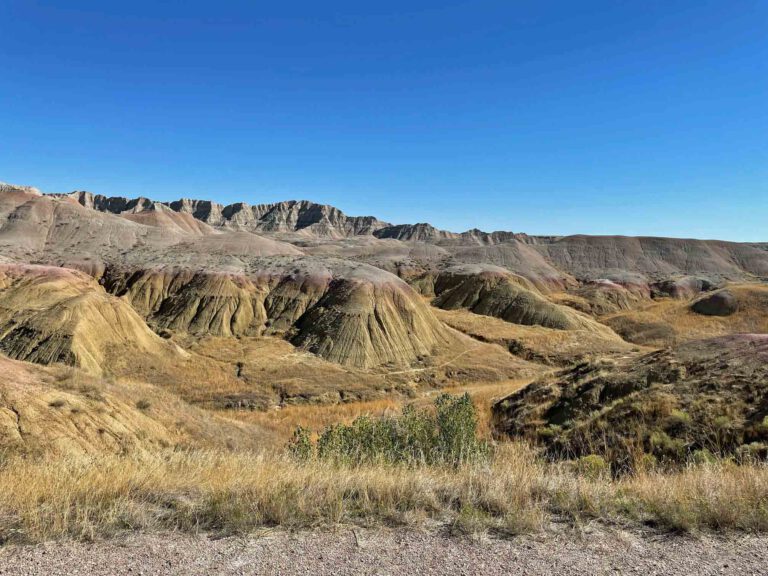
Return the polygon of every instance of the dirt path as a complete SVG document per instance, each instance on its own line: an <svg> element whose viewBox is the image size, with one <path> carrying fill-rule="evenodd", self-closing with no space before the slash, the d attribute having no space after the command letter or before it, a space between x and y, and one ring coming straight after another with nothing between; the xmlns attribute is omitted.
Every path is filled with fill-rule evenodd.
<svg viewBox="0 0 768 576"><path fill-rule="evenodd" d="M688 538L673 536L641 536L624 532L601 532L579 536L572 533L539 537L523 537L510 540L453 538L434 533L381 530L375 531L340 529L334 532L298 533L276 532L258 537L212 539L206 536L134 534L95 544L65 542L21 547L8 546L0 550L0 574L29 575L245 575L387 575L391 574L424 575L563 575L636 574L644 576L667 574L705 575L715 574L768 575L768 537Z"/></svg>
<svg viewBox="0 0 768 576"><path fill-rule="evenodd" d="M478 349L477 346L463 351L448 360L441 363L441 364L419 368L411 368L397 371L387 372L387 376L397 375L401 374L414 373L432 370L440 369L453 363L460 358L465 355Z"/></svg>

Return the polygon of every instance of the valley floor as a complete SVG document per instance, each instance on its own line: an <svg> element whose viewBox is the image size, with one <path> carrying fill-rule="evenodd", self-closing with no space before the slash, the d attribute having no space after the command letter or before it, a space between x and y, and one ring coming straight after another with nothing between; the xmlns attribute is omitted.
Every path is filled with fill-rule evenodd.
<svg viewBox="0 0 768 576"><path fill-rule="evenodd" d="M205 535L157 534L134 534L94 543L60 542L0 549L0 573L19 575L68 575L72 574L107 575L306 575L408 574L417 575L525 575L668 574L708 575L721 574L765 574L768 563L768 536L744 536L727 538L648 535L619 531L572 531L535 537L504 539L485 538L477 540L447 536L434 532L412 532L400 530L365 530L340 527L333 531L291 533L279 531L243 538L211 538Z"/></svg>

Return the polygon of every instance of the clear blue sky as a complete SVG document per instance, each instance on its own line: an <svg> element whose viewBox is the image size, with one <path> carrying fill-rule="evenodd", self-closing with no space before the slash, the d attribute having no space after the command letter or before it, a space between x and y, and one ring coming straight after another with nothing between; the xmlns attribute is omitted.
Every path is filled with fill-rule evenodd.
<svg viewBox="0 0 768 576"><path fill-rule="evenodd" d="M0 1L0 180L37 186L48 192L81 189L112 195L143 195L162 200L189 197L256 203L301 197L335 205L352 214L371 214L393 222L427 221L455 231L473 227L544 233L646 234L768 241L768 0L571 1L351 2L52 1Z"/></svg>

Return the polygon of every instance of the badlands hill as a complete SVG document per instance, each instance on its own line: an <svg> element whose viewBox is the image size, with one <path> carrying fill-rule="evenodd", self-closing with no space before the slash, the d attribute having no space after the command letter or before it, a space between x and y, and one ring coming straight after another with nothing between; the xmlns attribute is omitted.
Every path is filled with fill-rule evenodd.
<svg viewBox="0 0 768 576"><path fill-rule="evenodd" d="M393 225L370 216L349 217L335 207L304 201L222 205L206 200L159 201L100 196L85 192L47 195L32 187L5 185L0 185L0 351L30 383L42 377L26 362L74 369L81 377L110 382L126 391L137 385L161 390L181 406L221 410L266 409L301 403L332 403L379 399L392 394L409 396L438 387L539 378L577 363L612 362L626 366L659 348L742 332L768 333L768 301L764 281L768 276L768 252L763 245L664 238L530 236L514 232L446 232L426 223ZM512 435L529 425L526 419L505 417L498 430ZM119 410L131 421L147 416L129 402ZM183 441L156 423L157 442Z"/></svg>
<svg viewBox="0 0 768 576"><path fill-rule="evenodd" d="M44 367L0 357L0 448L4 453L19 452L34 455L49 454L58 455L106 453L121 454L131 451L148 451L164 448L255 448L273 441L271 433L255 426L234 422L190 405L160 387L138 382L123 383L94 376L59 365Z"/></svg>
<svg viewBox="0 0 768 576"><path fill-rule="evenodd" d="M354 259L306 254L300 245L261 235L237 226L212 226L189 213L147 200L95 200L87 195L44 195L35 189L5 185L0 192L0 279L0 350L10 357L43 364L66 363L93 374L135 378L169 386L189 400L215 406L263 407L295 401L333 401L364 398L446 382L448 378L480 381L512 378L539 373L542 368L510 354L500 347L475 341L438 320L427 300L397 275Z"/></svg>
<svg viewBox="0 0 768 576"><path fill-rule="evenodd" d="M76 192L66 195L45 195L33 188L4 185L0 192L0 252L7 263L31 263L76 269L92 277L109 293L125 301L156 332L229 337L277 336L337 364L366 369L381 366L408 366L448 348L462 348L460 335L436 318L434 309L465 310L514 324L597 334L608 343L617 339L612 329L632 343L643 345L669 341L674 328L645 319L646 309L665 297L686 301L730 281L755 281L768 276L768 252L758 245L663 238L596 237L539 237L509 232L446 232L427 224L392 225L372 217L348 217L336 208L300 200L255 206L240 203L224 206L211 201L187 200L159 202L144 198L129 199ZM17 331L5 346L23 352Z"/></svg>
<svg viewBox="0 0 768 576"><path fill-rule="evenodd" d="M199 334L239 336L274 332L289 333L290 339L334 361L364 368L385 363L406 364L431 353L438 344L450 343L453 336L430 314L427 306L406 283L391 274L368 265L340 260L301 257L302 252L292 245L244 231L216 230L204 224L192 225L190 214L178 213L160 204L142 201L120 203L113 199L105 204L120 212L120 216L99 212L68 197L52 197L22 189L7 191L0 200L0 218L5 218L0 231L0 249L10 262L35 262L84 270L116 296L126 296L139 312L159 327ZM313 322L297 323L306 314L312 315ZM136 216L160 214L166 217L141 218Z"/></svg>

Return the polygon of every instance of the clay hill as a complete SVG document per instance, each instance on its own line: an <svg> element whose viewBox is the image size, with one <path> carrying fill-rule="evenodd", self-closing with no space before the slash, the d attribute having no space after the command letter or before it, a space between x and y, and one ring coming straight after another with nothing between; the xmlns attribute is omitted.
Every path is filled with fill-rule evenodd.
<svg viewBox="0 0 768 576"><path fill-rule="evenodd" d="M32 187L0 184L0 352L33 389L58 394L56 383L28 363L76 371L78 378L96 378L128 391L133 385L159 390L191 410L262 410L301 403L337 403L418 394L435 388L548 378L553 370L588 365L631 367L656 350L691 345L702 339L768 331L768 252L762 244L664 238L530 236L519 232L448 232L427 224L391 224L370 216L347 216L337 208L306 201L220 205L213 201L183 199L169 202L104 196L87 192L47 195ZM514 434L550 423L504 418L499 431ZM146 423L147 412L114 399L122 419ZM195 435L166 431L162 422L155 425L157 442L181 443Z"/></svg>

